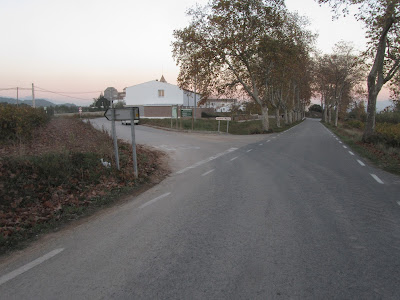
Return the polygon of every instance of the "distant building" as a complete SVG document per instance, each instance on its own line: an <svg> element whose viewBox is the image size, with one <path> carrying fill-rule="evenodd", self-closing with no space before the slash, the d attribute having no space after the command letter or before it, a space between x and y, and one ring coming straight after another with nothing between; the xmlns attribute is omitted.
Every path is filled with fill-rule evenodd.
<svg viewBox="0 0 400 300"><path fill-rule="evenodd" d="M196 106L198 108L198 103L201 99L201 95L187 90L183 90L177 86L169 83L166 81L163 75L160 80L155 80L139 84L125 88L126 94L124 100L127 106L138 106L140 111L140 115L146 117L171 117L171 105L177 105L188 108ZM198 109L195 114L200 117L201 115L201 109Z"/></svg>
<svg viewBox="0 0 400 300"><path fill-rule="evenodd" d="M206 108L211 108L215 109L216 112L229 112L232 110L232 106L237 104L237 99L207 99L205 103L200 106Z"/></svg>

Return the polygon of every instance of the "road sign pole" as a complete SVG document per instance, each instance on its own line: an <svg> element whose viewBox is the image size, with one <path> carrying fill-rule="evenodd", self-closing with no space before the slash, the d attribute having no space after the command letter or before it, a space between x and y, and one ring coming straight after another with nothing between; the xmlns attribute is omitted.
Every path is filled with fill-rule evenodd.
<svg viewBox="0 0 400 300"><path fill-rule="evenodd" d="M132 148L133 162L134 172L135 178L138 178L137 160L136 149L135 134L134 115L134 109L131 109L131 113L130 111L131 117L131 130ZM172 121L172 118L171 119Z"/></svg>
<svg viewBox="0 0 400 300"><path fill-rule="evenodd" d="M228 134L229 126L229 120L227 120L227 131L226 131Z"/></svg>
<svg viewBox="0 0 400 300"><path fill-rule="evenodd" d="M115 121L115 110L116 109L112 108L112 134L114 143L114 147L116 163L117 169L120 170L119 159L118 147L117 140L116 132Z"/></svg>
<svg viewBox="0 0 400 300"><path fill-rule="evenodd" d="M192 132L194 129L194 109L192 109Z"/></svg>
<svg viewBox="0 0 400 300"><path fill-rule="evenodd" d="M218 134L220 131L220 120L218 120Z"/></svg>

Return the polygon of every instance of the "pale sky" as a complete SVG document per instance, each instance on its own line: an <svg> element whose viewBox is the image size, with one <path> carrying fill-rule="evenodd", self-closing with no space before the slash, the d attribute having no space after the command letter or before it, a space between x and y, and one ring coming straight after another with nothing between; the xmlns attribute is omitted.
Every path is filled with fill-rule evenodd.
<svg viewBox="0 0 400 300"><path fill-rule="evenodd" d="M39 88L62 93L83 92L95 92L90 94L68 94L81 99L74 99L35 90L35 98L43 98L80 105L88 105L92 103L92 98L96 97L110 85L121 91L125 87L160 78L163 73L168 82L175 84L179 70L172 57L171 48L173 30L185 27L190 22L185 14L186 10L197 3L204 5L208 0L158 0L148 1L126 0L0 0L0 26L3 30L0 42L0 89L17 87L30 88L33 82ZM364 33L361 22L356 22L352 16L333 21L329 6L319 6L314 0L285 0L288 9L309 17L311 23L310 30L319 33L317 46L322 52L329 53L335 43L341 40L353 42L355 47L361 50L365 47ZM16 98L16 91L0 91L0 96ZM29 91L20 91L20 98L32 95Z"/></svg>

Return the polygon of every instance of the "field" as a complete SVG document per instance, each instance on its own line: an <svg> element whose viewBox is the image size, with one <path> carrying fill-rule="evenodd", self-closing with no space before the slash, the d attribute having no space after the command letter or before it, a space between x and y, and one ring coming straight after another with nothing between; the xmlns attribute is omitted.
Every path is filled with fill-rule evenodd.
<svg viewBox="0 0 400 300"><path fill-rule="evenodd" d="M114 158L112 141L107 133L95 130L90 124L75 118L67 118L57 117L32 127L29 138L26 134L13 138L9 135L1 140L0 155L0 254L22 246L42 233L49 232L73 220L94 212L99 208L115 202L123 196L148 187L161 180L168 174L168 170L164 163L164 154L160 152L141 145L137 146L139 178L134 179L131 146L119 140L119 148L121 171L116 170ZM101 163L101 159L111 163L111 168L107 168Z"/></svg>

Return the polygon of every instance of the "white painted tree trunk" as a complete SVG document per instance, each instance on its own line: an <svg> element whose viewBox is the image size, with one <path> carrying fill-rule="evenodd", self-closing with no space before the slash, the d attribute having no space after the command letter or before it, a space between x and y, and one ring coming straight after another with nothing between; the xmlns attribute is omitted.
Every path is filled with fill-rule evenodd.
<svg viewBox="0 0 400 300"><path fill-rule="evenodd" d="M261 106L262 116L262 127L263 131L268 131L269 129L269 123L268 108L267 106L263 106L262 108Z"/></svg>
<svg viewBox="0 0 400 300"><path fill-rule="evenodd" d="M280 113L279 108L276 108L275 111L276 125L279 129L281 127L280 120Z"/></svg>

